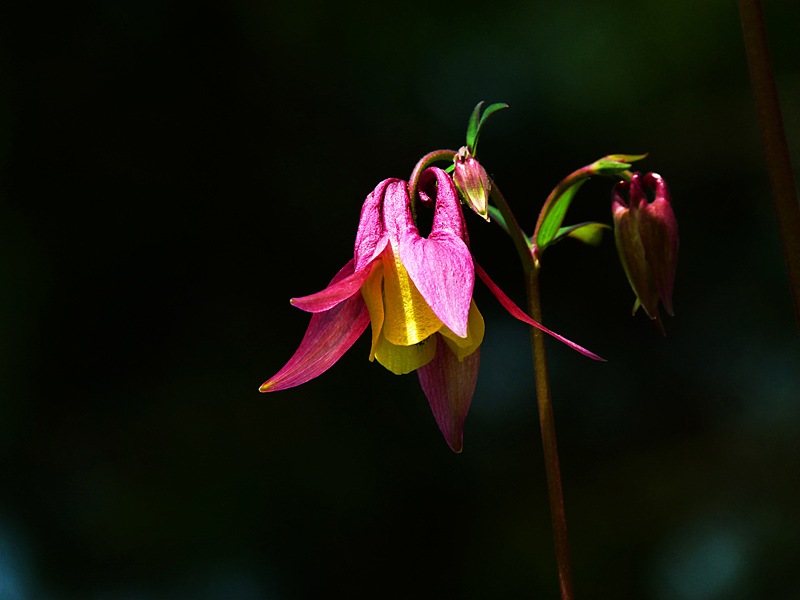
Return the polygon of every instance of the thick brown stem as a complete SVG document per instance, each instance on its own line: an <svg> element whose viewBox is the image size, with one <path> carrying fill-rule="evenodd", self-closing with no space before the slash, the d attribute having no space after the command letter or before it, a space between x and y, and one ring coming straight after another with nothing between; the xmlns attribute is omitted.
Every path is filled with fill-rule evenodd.
<svg viewBox="0 0 800 600"><path fill-rule="evenodd" d="M760 0L739 0L739 7L754 96L769 175L778 225L798 326L800 328L800 207L798 200L771 62Z"/></svg>

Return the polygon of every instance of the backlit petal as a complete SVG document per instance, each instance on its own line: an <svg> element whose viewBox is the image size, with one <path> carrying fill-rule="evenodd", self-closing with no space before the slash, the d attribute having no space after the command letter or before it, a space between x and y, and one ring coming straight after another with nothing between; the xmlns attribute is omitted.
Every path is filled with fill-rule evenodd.
<svg viewBox="0 0 800 600"><path fill-rule="evenodd" d="M445 325L439 331L452 352L456 355L459 361L470 355L479 347L483 340L485 329L484 320L473 299L470 306L468 325L468 334L466 338L461 338L455 335Z"/></svg>
<svg viewBox="0 0 800 600"><path fill-rule="evenodd" d="M451 352L448 345L439 343L434 359L429 364L417 370L421 386L428 400L437 423L449 446L456 452L461 452L463 445L463 424L469 408L476 384L480 359L480 348L461 361Z"/></svg>
<svg viewBox="0 0 800 600"><path fill-rule="evenodd" d="M361 292L367 306L370 317L372 332L372 341L369 360L373 361L375 357L375 353L382 330L384 321L383 281L384 277L384 269L382 261L376 261L369 276L362 287Z"/></svg>
<svg viewBox="0 0 800 600"><path fill-rule="evenodd" d="M384 273L384 303L385 309L384 334L388 341L395 345L408 346L421 342L432 335L442 327L442 322L435 314L420 293L390 244L383 255Z"/></svg>
<svg viewBox="0 0 800 600"><path fill-rule="evenodd" d="M399 258L419 292L436 316L458 336L464 338L467 334L467 321L474 283L474 271L471 255L463 237L463 223L457 194L450 178L442 171L443 176L440 180L432 232L428 238L422 238L413 222L406 185L389 185L385 195L384 215L390 239L395 243ZM435 172L441 169L430 169Z"/></svg>
<svg viewBox="0 0 800 600"><path fill-rule="evenodd" d="M577 351L592 359L600 361L606 360L590 351L553 332L537 322L527 315L508 298L494 283L480 266L475 262L475 271L510 314L516 318L547 333Z"/></svg>
<svg viewBox="0 0 800 600"><path fill-rule="evenodd" d="M379 363L393 373L399 375L404 375L425 366L433 360L437 349L437 340L435 334L420 343L409 346L401 346L392 344L384 336L380 336L375 353L375 357ZM439 346L446 347L446 343Z"/></svg>

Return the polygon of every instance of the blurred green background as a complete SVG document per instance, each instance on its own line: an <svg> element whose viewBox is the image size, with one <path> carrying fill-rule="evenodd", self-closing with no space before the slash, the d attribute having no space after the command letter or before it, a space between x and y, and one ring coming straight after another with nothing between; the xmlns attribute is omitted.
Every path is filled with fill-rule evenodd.
<svg viewBox="0 0 800 600"><path fill-rule="evenodd" d="M546 254L542 286L546 325L609 359L597 364L554 342L550 346L551 374L577 597L656 600L797 599L800 589L800 351L760 143L736 4L729 1L567 2L441 3L98 0L78 3L4 2L0 16L0 599L119 599L514 598L557 598L557 581L527 329L504 312L481 283L474 294L487 323L479 382L466 425L464 454L452 454L439 432L415 376L397 377L369 361L366 335L326 374L298 388L265 396L256 389L292 356L309 319L287 299L318 291L351 256L361 202L381 179L407 176L423 153L462 145L468 116L478 100L509 103L481 135L480 157L530 232L544 197L564 175L608 153L651 153L638 168L661 173L669 183L682 237L674 305L664 339L642 314L630 317L633 298L609 238L597 250L566 241ZM800 165L800 3L777 0L764 7L793 162ZM498 228L468 214L473 252L499 285L521 305L525 300L514 248ZM610 180L584 185L567 220L610 220Z"/></svg>

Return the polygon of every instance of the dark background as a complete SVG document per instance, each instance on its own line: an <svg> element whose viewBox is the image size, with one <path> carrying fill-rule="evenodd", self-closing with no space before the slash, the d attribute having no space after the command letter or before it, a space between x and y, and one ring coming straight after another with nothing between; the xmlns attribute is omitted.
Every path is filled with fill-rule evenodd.
<svg viewBox="0 0 800 600"><path fill-rule="evenodd" d="M0 591L2 600L120 599L481 598L556 598L557 583L527 329L504 312L481 283L474 294L487 322L479 382L466 426L464 454L452 454L440 435L415 376L396 377L368 358L366 335L328 373L298 388L265 396L256 389L291 357L309 320L287 300L322 288L351 255L361 202L381 179L408 176L417 160L430 150L462 146L468 115L478 100L509 102L481 136L480 155L529 232L547 192L566 174L608 153L651 153L638 168L663 174L670 186L682 238L673 317L664 339L642 314L629 316L633 298L609 238L597 250L567 241L546 253L543 280L545 324L609 359L597 364L553 341L550 362L577 598L695 599L798 598L800 589L800 348L764 166L736 5L727 1L569 2L439 3L106 0L80 3L5 2L0 10ZM800 165L800 4L784 0L766 3L766 15L791 152ZM514 247L499 229L467 214L474 254L512 299L525 302ZM567 219L610 221L609 180L584 185Z"/></svg>

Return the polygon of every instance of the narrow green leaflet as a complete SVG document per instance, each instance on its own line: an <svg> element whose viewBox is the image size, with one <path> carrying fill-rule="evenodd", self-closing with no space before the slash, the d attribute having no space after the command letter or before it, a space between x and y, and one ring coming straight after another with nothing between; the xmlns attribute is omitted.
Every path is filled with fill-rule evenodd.
<svg viewBox="0 0 800 600"><path fill-rule="evenodd" d="M484 112L478 121L483 100L475 108L470 118L467 134L467 146L471 155L475 156L478 139L483 126L489 116L502 109L509 106L504 103L496 103L489 106Z"/></svg>
<svg viewBox="0 0 800 600"><path fill-rule="evenodd" d="M599 245L602 239L604 230L611 230L611 226L598 222L586 222L567 227L561 227L552 241L551 245L559 241L565 237L569 237L580 241L589 245L595 246Z"/></svg>
<svg viewBox="0 0 800 600"><path fill-rule="evenodd" d="M487 118L497 111L508 107L508 105L504 103L496 103L489 106L484 112L481 118L480 122L478 126L478 134L479 134Z"/></svg>
<svg viewBox="0 0 800 600"><path fill-rule="evenodd" d="M562 223L568 208L577 191L587 179L583 179L578 182L566 190L552 205L540 227L535 242L540 251L550 244L556 236Z"/></svg>
<svg viewBox="0 0 800 600"><path fill-rule="evenodd" d="M485 102L481 101L475 107L469 121L466 139L468 148L471 154L474 153L474 149L476 144L479 131L479 119L481 106Z"/></svg>

